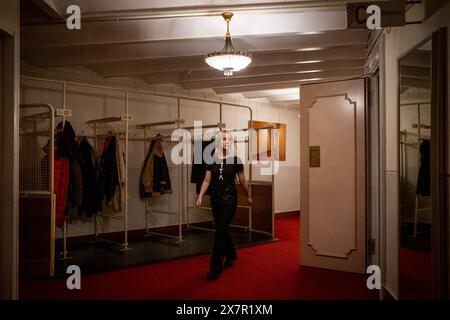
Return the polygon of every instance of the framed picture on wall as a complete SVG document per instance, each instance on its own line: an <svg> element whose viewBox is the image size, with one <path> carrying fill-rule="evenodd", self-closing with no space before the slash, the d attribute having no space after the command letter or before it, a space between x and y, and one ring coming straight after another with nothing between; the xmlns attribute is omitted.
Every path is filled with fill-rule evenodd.
<svg viewBox="0 0 450 320"><path fill-rule="evenodd" d="M260 121L249 121L249 128L255 129L254 130L256 145L256 150L252 150L252 159L261 161L270 160L286 161L286 124L280 123Z"/></svg>

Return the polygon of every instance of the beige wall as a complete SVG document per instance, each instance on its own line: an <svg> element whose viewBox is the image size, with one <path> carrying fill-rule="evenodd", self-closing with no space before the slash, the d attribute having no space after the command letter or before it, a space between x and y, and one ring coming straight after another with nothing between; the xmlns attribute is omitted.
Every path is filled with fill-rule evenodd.
<svg viewBox="0 0 450 320"><path fill-rule="evenodd" d="M0 193L0 293L0 299L18 299L18 162L18 126L17 119L19 91L19 48L20 44L19 33L19 1L13 0L1 0L0 5L0 32L6 32L1 34L0 73L0 150L1 154L0 167L1 182Z"/></svg>
<svg viewBox="0 0 450 320"><path fill-rule="evenodd" d="M386 259L384 267L385 275L385 287L394 297L398 297L398 270L399 266L398 261L399 236L398 211L398 124L398 86L397 82L398 76L398 58L424 40L440 27L447 27L450 23L450 3L448 3L421 24L409 25L399 28L393 28L384 32L385 49L384 54L384 60L385 64L381 66L382 79L381 80L382 91L385 91L384 103L385 107L385 113L384 124L386 128L386 165L385 170L386 188L385 192L386 198L386 203L384 208L385 216L385 229L382 234L385 232L386 249L385 256ZM407 13L407 20L410 21L420 20L423 15L419 6L415 6ZM450 162L448 171L450 173ZM448 42L450 45L450 38Z"/></svg>
<svg viewBox="0 0 450 320"><path fill-rule="evenodd" d="M299 131L298 109L273 107L269 105L251 102L254 120L282 122L287 124L287 160L281 163L279 172L275 177L275 212L279 212L299 210L299 151L298 147ZM72 117L67 119L73 126L76 132L92 135L92 130L86 124L86 120L119 115L125 113L123 95L112 91L68 86L66 102L67 108L72 110ZM130 122L130 135L138 134L142 137L142 133L136 130L135 125L139 123L165 121L177 118L177 105L175 99L143 95L130 94L129 113L134 116L134 121ZM144 208L144 203L139 197L138 181L144 158L144 146L142 142L129 142L129 230L140 229L145 227ZM56 108L61 108L61 85L44 83L31 80L24 80L21 84L21 103L50 103ZM180 190L186 187L186 176L190 177L190 168L183 168L181 186L177 181L178 168L170 162L170 153L173 143L165 143L165 151L168 162L174 194L150 200L149 204L155 209L178 213L177 199ZM182 100L180 118L185 120L184 126L192 126L194 120L200 120L205 124L216 124L220 121L218 104ZM250 117L248 109L228 106L224 103L222 120L229 128L246 128ZM68 226L68 236L86 235L94 233L94 223L89 219L79 219ZM153 218L148 219L152 227L172 225L177 223L177 217L173 215L155 214ZM195 209L189 209L189 222L210 220L212 216L209 212ZM122 231L122 222L113 220L105 225L105 232ZM189 205L194 204L196 195L194 184L189 183ZM258 170L254 166L253 175L254 180L266 180L271 178L258 175ZM246 165L246 172L248 177L248 166ZM58 230L57 236L61 236Z"/></svg>

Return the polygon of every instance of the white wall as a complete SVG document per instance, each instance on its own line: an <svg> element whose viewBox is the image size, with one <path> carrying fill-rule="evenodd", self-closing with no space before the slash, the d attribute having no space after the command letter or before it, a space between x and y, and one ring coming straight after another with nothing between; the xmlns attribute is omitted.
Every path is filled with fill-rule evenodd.
<svg viewBox="0 0 450 320"><path fill-rule="evenodd" d="M386 244L385 287L394 297L398 297L399 266L398 257L399 244L398 203L398 130L398 86L397 82L398 76L398 58L424 40L441 27L449 26L450 22L450 3L448 3L432 16L421 24L409 25L399 28L394 28L384 32L385 49L384 56L385 65L381 66L382 72L385 76L381 84L385 91L385 108L386 144L386 204L384 209L386 217L385 225L386 239ZM415 5L407 14L407 20L410 21L420 20L423 15L419 6ZM450 162L448 171L450 173ZM450 44L450 38L447 43Z"/></svg>
<svg viewBox="0 0 450 320"><path fill-rule="evenodd" d="M275 177L275 212L299 210L299 166L299 121L297 109L277 108L254 103L252 107L254 120L281 122L287 124L287 156L286 161L282 162L279 172ZM123 94L108 90L67 86L66 108L72 109L72 117L68 119L78 134L92 135L92 130L86 125L86 120L111 116L119 116L125 112ZM130 122L130 136L143 137L143 132L135 129L135 124L172 120L177 118L177 99L144 95L130 94L129 101L129 114L134 115L134 121ZM139 197L139 177L144 160L145 152L143 142L129 141L129 230L140 229L145 227L144 208L144 203ZM61 85L39 82L32 80L23 80L21 84L21 103L50 103L56 108L61 108L62 101L61 92ZM178 197L182 188L186 188L186 177L190 180L190 167L182 169L181 188L178 184L178 170L170 159L171 147L175 144L171 142L164 142L165 152L168 163L174 194L148 200L149 205L158 210L173 212L178 212ZM181 100L181 111L180 118L185 120L183 126L192 126L194 121L202 121L204 125L220 123L219 108L218 104ZM248 109L224 105L223 109L222 120L228 128L246 128L250 119L250 114ZM76 219L68 228L69 237L74 236L94 234L94 224L92 219ZM176 215L155 214L148 219L150 227L156 227L177 224L177 219ZM194 209L189 209L189 222L204 221L213 218L208 211ZM104 225L104 232L120 231L122 227L121 222L113 220ZM189 183L189 197L188 201L190 205L195 204L195 184ZM253 180L263 180L268 178L259 175L257 168L253 168ZM246 173L248 178L248 165L245 165ZM182 216L186 216L185 206ZM240 156L245 159L245 154Z"/></svg>

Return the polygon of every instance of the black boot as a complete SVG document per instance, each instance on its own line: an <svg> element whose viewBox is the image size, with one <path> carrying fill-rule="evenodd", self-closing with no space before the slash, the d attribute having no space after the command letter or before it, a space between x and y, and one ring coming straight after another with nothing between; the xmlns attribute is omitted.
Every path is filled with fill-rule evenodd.
<svg viewBox="0 0 450 320"><path fill-rule="evenodd" d="M219 278L220 274L220 272L215 272L209 271L207 274L207 280L211 281L216 280Z"/></svg>
<svg viewBox="0 0 450 320"><path fill-rule="evenodd" d="M236 256L231 258L228 257L226 258L224 263L224 267L229 267L233 266L237 258Z"/></svg>

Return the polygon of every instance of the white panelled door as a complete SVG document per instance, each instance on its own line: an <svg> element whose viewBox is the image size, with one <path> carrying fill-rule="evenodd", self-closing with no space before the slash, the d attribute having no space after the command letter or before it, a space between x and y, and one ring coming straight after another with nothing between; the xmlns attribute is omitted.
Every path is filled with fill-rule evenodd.
<svg viewBox="0 0 450 320"><path fill-rule="evenodd" d="M301 190L301 244L300 249L301 265L358 273L365 273L366 212L365 194L366 190L365 163L365 79L355 79L351 80L305 85L301 87L300 98L300 134L301 172L300 176Z"/></svg>

